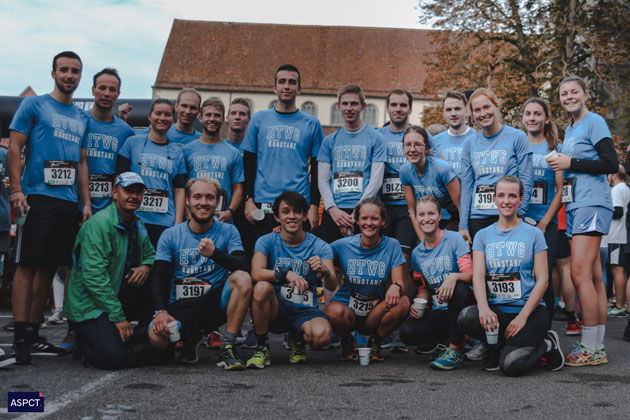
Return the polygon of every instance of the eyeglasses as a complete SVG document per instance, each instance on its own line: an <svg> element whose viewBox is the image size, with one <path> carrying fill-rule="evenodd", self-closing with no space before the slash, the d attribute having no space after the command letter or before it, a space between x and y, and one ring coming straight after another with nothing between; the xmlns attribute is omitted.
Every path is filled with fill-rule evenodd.
<svg viewBox="0 0 630 420"><path fill-rule="evenodd" d="M426 146L426 144L420 143L415 143L407 144L409 143L404 143L403 145L404 149L410 149L414 148L420 150L424 149Z"/></svg>

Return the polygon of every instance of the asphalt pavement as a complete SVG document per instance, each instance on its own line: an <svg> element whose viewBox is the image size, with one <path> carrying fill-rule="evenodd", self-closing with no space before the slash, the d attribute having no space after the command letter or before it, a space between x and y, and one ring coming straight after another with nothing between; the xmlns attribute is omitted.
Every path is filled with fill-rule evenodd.
<svg viewBox="0 0 630 420"><path fill-rule="evenodd" d="M35 357L32 366L11 366L0 370L0 418L95 419L193 419L202 418L225 419L331 419L369 418L374 419L546 419L627 418L630 411L630 343L622 340L626 319L610 319L607 327L606 340L609 365L577 368L566 367L556 373L537 368L524 377L509 378L498 372L481 371L481 362L466 362L465 368L448 372L434 371L428 368L428 357L412 353L396 354L384 350L386 361L363 367L356 362L338 361L340 350L309 351L307 365L291 365L279 335L271 338L272 365L264 369L228 372L214 366L218 351L200 347L200 362L194 366L173 365L110 372L84 367L70 357ZM7 413L7 391L37 391L45 396L45 412L36 414ZM52 342L60 343L68 326L64 323L40 331ZM554 326L560 334L563 349L567 352L574 337L564 336L564 323L555 320ZM9 353L12 334L0 329L0 346ZM1 311L0 324L10 321L10 312ZM254 351L243 349L242 354L248 358Z"/></svg>

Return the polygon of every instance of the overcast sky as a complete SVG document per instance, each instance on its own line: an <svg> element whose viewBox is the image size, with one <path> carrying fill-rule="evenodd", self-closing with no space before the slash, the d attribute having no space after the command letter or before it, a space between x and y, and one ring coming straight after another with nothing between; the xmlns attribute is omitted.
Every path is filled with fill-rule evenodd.
<svg viewBox="0 0 630 420"><path fill-rule="evenodd" d="M81 56L84 64L83 79L74 97L91 97L91 76L104 67L113 66L120 71L122 79L121 98L150 98L164 48L174 19L206 20L265 23L421 28L418 22L418 0L173 0L69 0L61 2L46 0L10 0L1 2L0 25L0 37L2 44L0 51L0 95L17 95L30 84L38 95L52 91L53 84L50 74L52 57L62 50L73 50Z"/></svg>

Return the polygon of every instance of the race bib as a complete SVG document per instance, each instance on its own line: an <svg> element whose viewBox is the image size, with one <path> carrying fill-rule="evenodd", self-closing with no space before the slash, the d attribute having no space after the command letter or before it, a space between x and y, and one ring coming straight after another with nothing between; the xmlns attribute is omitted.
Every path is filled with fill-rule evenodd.
<svg viewBox="0 0 630 420"><path fill-rule="evenodd" d="M91 198L99 197L112 197L112 190L114 175L102 174L89 174L89 189Z"/></svg>
<svg viewBox="0 0 630 420"><path fill-rule="evenodd" d="M261 203L261 210L266 214L273 214L272 204L270 203Z"/></svg>
<svg viewBox="0 0 630 420"><path fill-rule="evenodd" d="M216 211L223 211L227 209L227 191L223 190L222 190L219 195L217 199L217 204Z"/></svg>
<svg viewBox="0 0 630 420"><path fill-rule="evenodd" d="M177 300L196 297L200 297L208 293L211 289L211 285L206 281L197 278L191 277L187 277L189 278L177 279L175 283L176 289L176 298Z"/></svg>
<svg viewBox="0 0 630 420"><path fill-rule="evenodd" d="M374 307L378 304L379 300L378 298L374 297L365 296L353 291L349 299L349 307L355 315L363 317L368 315Z"/></svg>
<svg viewBox="0 0 630 420"><path fill-rule="evenodd" d="M520 273L516 272L517 273L487 274L486 277L486 282L488 290L488 294L489 298L504 299L519 299L522 297L521 290Z"/></svg>
<svg viewBox="0 0 630 420"><path fill-rule="evenodd" d="M434 309L438 309L447 308L448 306L448 302L442 302L439 298L437 292L437 290L433 291L432 292L432 296L431 294L432 302L432 308Z"/></svg>
<svg viewBox="0 0 630 420"><path fill-rule="evenodd" d="M382 192L382 196L384 201L391 201L400 200L404 199L404 189L399 177L386 177L383 179Z"/></svg>
<svg viewBox="0 0 630 420"><path fill-rule="evenodd" d="M474 205L476 210L488 210L497 209L497 208L494 202L495 190L495 185L478 185L476 189L474 200Z"/></svg>
<svg viewBox="0 0 630 420"><path fill-rule="evenodd" d="M542 205L547 204L547 181L543 180L534 181L534 184L530 201L531 204L538 204Z"/></svg>
<svg viewBox="0 0 630 420"><path fill-rule="evenodd" d="M146 189L144 195L141 206L139 207L138 211L161 213L168 213L168 193L166 190L152 189Z"/></svg>
<svg viewBox="0 0 630 420"><path fill-rule="evenodd" d="M354 192L359 192L359 193L363 191L363 171L348 171L346 172L338 172L334 174L334 193L338 194Z"/></svg>
<svg viewBox="0 0 630 420"><path fill-rule="evenodd" d="M562 193L562 203L570 203L574 201L574 192L575 188L576 178L565 178L563 182Z"/></svg>
<svg viewBox="0 0 630 420"><path fill-rule="evenodd" d="M314 306L314 299L312 291L305 291L301 294L294 292L294 290L288 286L282 286L280 292L282 298L286 301L294 303L300 305L310 306L310 307Z"/></svg>
<svg viewBox="0 0 630 420"><path fill-rule="evenodd" d="M44 179L46 184L53 186L64 185L62 186L74 185L76 177L76 169L77 163L76 161L54 160L44 160Z"/></svg>

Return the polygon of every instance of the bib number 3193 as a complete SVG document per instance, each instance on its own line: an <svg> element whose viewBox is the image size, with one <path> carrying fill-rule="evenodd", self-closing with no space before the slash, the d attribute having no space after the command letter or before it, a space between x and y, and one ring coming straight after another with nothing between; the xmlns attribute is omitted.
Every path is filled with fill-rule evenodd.
<svg viewBox="0 0 630 420"><path fill-rule="evenodd" d="M514 273L488 274L486 278L486 285L487 283L489 297L500 299L520 299L522 296L521 290L520 273Z"/></svg>

